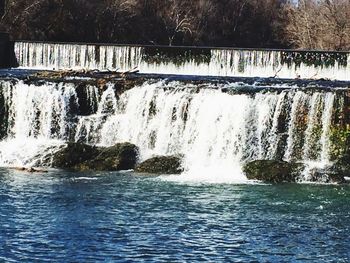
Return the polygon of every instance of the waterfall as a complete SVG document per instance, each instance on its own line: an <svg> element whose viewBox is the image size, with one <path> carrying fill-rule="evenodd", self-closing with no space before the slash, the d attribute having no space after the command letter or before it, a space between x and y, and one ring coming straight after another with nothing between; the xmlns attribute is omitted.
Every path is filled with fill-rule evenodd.
<svg viewBox="0 0 350 263"><path fill-rule="evenodd" d="M206 48L147 47L108 45L53 43L15 42L15 54L20 68L57 70L62 69L112 70L125 71L136 69L141 73L187 75L235 77L270 77L285 78L350 80L350 53L332 52L320 52L265 50L222 49Z"/></svg>
<svg viewBox="0 0 350 263"><path fill-rule="evenodd" d="M183 156L184 176L195 180L208 179L220 182L245 180L241 170L243 162L259 159L280 159L313 162L323 165L330 163L330 130L334 112L336 93L328 91L306 91L293 88L286 90L264 90L251 93L236 93L236 83L214 85L208 83L200 88L196 85L173 81L148 81L117 96L113 82L108 84L103 91L94 86L88 85L84 89L86 97L84 102L73 83L45 83L40 86L19 81L1 81L0 102L5 110L3 116L8 124L0 146L0 166L14 166L33 165L43 157L43 152L55 151L67 141L83 142L94 145L109 146L119 142L130 142L139 146L141 161L156 155L176 155ZM81 106L85 102L90 109L84 113Z"/></svg>
<svg viewBox="0 0 350 263"><path fill-rule="evenodd" d="M31 165L41 158L41 153L47 151L53 151L70 138L70 133L74 128L74 117L71 112L77 105L77 95L73 84L66 84L62 83L58 84L48 83L42 86L30 85L20 81L13 85L11 82L1 81L0 98L3 97L4 105L5 111L6 118L2 121L7 123L6 136L0 143L0 165L9 166L18 166Z"/></svg>
<svg viewBox="0 0 350 263"><path fill-rule="evenodd" d="M15 45L15 53L20 66L24 68L59 70L57 69L96 69L96 51L95 46L91 45L54 44L44 43L35 43L17 42Z"/></svg>
<svg viewBox="0 0 350 263"><path fill-rule="evenodd" d="M134 47L112 46L100 46L100 57L98 69L103 70L112 70L127 71L136 68L140 65L142 56L142 49L139 47Z"/></svg>
<svg viewBox="0 0 350 263"><path fill-rule="evenodd" d="M305 118L302 117L305 116L306 106L309 96L304 91L298 91L294 94L292 94L291 99L293 102L291 106L291 111L289 124L288 131L287 148L284 157L287 161L297 160L300 154L299 151L303 149L299 146L303 146L304 133L303 129L305 128L305 122L304 124Z"/></svg>

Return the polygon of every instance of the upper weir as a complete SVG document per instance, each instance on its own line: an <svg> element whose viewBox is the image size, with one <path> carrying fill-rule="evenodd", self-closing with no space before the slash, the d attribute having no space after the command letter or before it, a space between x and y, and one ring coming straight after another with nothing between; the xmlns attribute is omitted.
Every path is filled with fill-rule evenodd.
<svg viewBox="0 0 350 263"><path fill-rule="evenodd" d="M14 45L14 51L17 64L20 68L50 70L79 70L124 71L136 70L140 73L151 74L163 74L232 77L250 77L298 79L324 79L350 81L350 52L303 51L293 50L241 49L225 48L191 47L145 46L101 44L66 43L55 43L16 41Z"/></svg>

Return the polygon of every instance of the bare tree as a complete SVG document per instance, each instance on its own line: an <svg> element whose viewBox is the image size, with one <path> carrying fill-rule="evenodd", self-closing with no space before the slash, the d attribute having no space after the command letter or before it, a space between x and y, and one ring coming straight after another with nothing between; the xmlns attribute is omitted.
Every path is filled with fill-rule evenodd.
<svg viewBox="0 0 350 263"><path fill-rule="evenodd" d="M342 49L350 49L350 0L325 0L321 7L321 13L324 19L324 29L323 36L326 48L329 49L341 50Z"/></svg>
<svg viewBox="0 0 350 263"><path fill-rule="evenodd" d="M344 50L349 49L350 45L350 0L300 0L298 6L291 4L287 5L285 10L287 15L286 26L284 34L287 43L297 48L310 49L335 50Z"/></svg>
<svg viewBox="0 0 350 263"><path fill-rule="evenodd" d="M98 0L2 0L6 3L4 12L0 20L0 30L9 32L14 39L65 41L110 42L144 44L199 45L253 47L281 47L285 46L308 49L328 49L343 50L350 49L350 0L299 0L297 6L294 0Z"/></svg>
<svg viewBox="0 0 350 263"><path fill-rule="evenodd" d="M129 27L129 20L137 15L137 0L106 0L95 4L97 6L96 11L95 20L95 24L94 28L96 33L96 37L98 41L105 40L112 41L112 42L120 40L122 34L127 34Z"/></svg>
<svg viewBox="0 0 350 263"><path fill-rule="evenodd" d="M170 46L173 45L174 41L179 34L185 35L186 34L192 35L195 28L195 22L194 11L191 7L190 2L181 0L166 0L158 9L158 14L162 21L164 25L167 35L168 39L168 43Z"/></svg>
<svg viewBox="0 0 350 263"><path fill-rule="evenodd" d="M321 22L318 15L318 6L314 0L300 0L297 7L292 4L288 4L286 7L287 21L286 27L284 33L288 43L298 48L313 49L318 46L317 41L315 37L321 29Z"/></svg>

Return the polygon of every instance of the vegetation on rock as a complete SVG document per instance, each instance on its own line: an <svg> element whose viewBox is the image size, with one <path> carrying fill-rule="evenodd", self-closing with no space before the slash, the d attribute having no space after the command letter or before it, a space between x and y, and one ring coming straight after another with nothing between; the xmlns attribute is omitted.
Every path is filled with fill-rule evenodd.
<svg viewBox="0 0 350 263"><path fill-rule="evenodd" d="M95 157L91 159L81 163L75 166L76 169L81 170L87 170L110 171L114 171L134 169L137 161L138 155L138 149L135 145L128 143L121 143L110 147L104 148L100 148L99 152Z"/></svg>
<svg viewBox="0 0 350 263"><path fill-rule="evenodd" d="M341 184L346 182L345 177L349 175L349 165L344 165L344 163L336 163L336 164L320 169L322 168L315 168L310 170L309 172L309 176L308 180L313 182L332 183L336 183Z"/></svg>
<svg viewBox="0 0 350 263"><path fill-rule="evenodd" d="M332 165L321 168L314 168L308 169L307 165L302 163L280 161L270 160L258 160L246 163L243 168L245 174L249 180L257 180L270 183L297 182L302 178L302 174L305 170L307 173L307 181L315 182L328 183L344 183L346 182L344 177L348 176L350 174L349 170L350 166L348 163L350 159L344 159L344 161L340 161Z"/></svg>
<svg viewBox="0 0 350 263"><path fill-rule="evenodd" d="M268 160L257 160L250 162L246 163L243 168L243 171L249 180L258 180L271 183L294 182L296 182L301 172L304 168L304 165L299 163L289 163L284 161Z"/></svg>
<svg viewBox="0 0 350 263"><path fill-rule="evenodd" d="M134 168L138 157L138 149L135 145L128 143L120 143L110 147L95 147L80 143L68 143L66 147L53 154L51 157L52 161L52 166L56 168L83 170L110 171L126 170Z"/></svg>
<svg viewBox="0 0 350 263"><path fill-rule="evenodd" d="M181 158L176 156L158 156L151 158L139 164L136 168L136 172L142 173L163 174L180 174L183 170L181 164Z"/></svg>
<svg viewBox="0 0 350 263"><path fill-rule="evenodd" d="M93 158L97 155L99 151L98 148L84 144L78 143L68 143L67 146L52 155L52 166L56 168L73 168L77 165Z"/></svg>

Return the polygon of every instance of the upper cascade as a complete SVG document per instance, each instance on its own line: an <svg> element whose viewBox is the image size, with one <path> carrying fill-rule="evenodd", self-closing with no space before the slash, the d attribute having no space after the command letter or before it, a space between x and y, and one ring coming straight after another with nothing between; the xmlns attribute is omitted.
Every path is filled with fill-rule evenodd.
<svg viewBox="0 0 350 263"><path fill-rule="evenodd" d="M64 69L81 70L99 70L124 71L137 70L141 73L210 76L235 77L249 77L303 79L325 79L350 81L350 54L345 52L292 51L286 50L254 50L186 47L129 46L88 44L62 43L20 42L15 42L15 54L19 67L31 69L60 70Z"/></svg>

